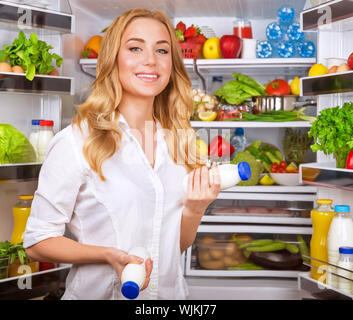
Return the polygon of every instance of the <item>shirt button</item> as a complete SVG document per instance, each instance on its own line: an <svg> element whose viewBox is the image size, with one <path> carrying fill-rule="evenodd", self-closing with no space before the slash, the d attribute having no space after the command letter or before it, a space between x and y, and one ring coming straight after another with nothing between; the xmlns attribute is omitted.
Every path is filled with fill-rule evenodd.
<svg viewBox="0 0 353 320"><path fill-rule="evenodd" d="M154 289L155 289L155 284L151 284L151 288Z"/></svg>

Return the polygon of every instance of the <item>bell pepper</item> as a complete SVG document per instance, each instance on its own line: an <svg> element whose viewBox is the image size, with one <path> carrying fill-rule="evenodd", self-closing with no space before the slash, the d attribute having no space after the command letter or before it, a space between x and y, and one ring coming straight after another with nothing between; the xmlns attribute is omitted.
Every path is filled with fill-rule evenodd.
<svg viewBox="0 0 353 320"><path fill-rule="evenodd" d="M230 156L235 150L235 149L230 143L220 136L216 136L216 137L212 139L208 147L208 155L217 157Z"/></svg>
<svg viewBox="0 0 353 320"><path fill-rule="evenodd" d="M353 169L353 150L351 150L348 155L346 160L346 164L345 168L348 169Z"/></svg>

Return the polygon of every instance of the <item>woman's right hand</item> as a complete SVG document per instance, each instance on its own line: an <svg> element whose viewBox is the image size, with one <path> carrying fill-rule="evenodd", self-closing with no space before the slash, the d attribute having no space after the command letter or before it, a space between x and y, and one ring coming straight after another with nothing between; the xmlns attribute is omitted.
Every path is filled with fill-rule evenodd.
<svg viewBox="0 0 353 320"><path fill-rule="evenodd" d="M130 263L134 263L139 264L143 263L143 258L134 255L130 255L126 252L122 250L119 250L115 248L108 248L106 255L106 259L108 263L112 266L117 273L120 280L121 281L122 272L126 265ZM153 262L149 257L145 262L146 274L146 278L145 282L140 290L144 290L148 286L153 266Z"/></svg>

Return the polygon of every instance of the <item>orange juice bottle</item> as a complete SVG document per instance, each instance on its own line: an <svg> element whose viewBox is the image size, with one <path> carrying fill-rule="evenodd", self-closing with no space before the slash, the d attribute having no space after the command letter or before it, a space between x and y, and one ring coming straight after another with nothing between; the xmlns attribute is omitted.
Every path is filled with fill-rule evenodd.
<svg viewBox="0 0 353 320"><path fill-rule="evenodd" d="M332 205L332 200L328 199L317 199L317 206L311 212L311 216L313 228L313 232L310 244L310 254L312 258L318 259L322 261L328 262L327 237L329 230L331 222L335 214L334 209ZM311 277L316 280L326 283L326 273L327 265L319 262L312 259L311 262L312 267L311 270ZM325 268L322 270L318 270L319 267Z"/></svg>
<svg viewBox="0 0 353 320"><path fill-rule="evenodd" d="M15 204L13 208L14 226L11 238L11 243L15 244L16 243L22 243L23 241L23 237L27 221L28 218L30 214L32 201L33 199L33 195L18 195L19 201Z"/></svg>

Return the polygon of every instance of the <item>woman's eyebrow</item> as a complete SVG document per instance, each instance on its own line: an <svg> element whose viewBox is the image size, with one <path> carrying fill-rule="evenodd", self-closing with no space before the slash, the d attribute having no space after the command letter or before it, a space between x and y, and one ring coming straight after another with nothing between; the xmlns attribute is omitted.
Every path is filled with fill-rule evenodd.
<svg viewBox="0 0 353 320"><path fill-rule="evenodd" d="M144 39L138 38L131 38L127 40L126 43L130 42L131 41L135 41L144 43L145 41ZM160 44L164 43L170 45L170 43L166 40L160 40L155 43Z"/></svg>

